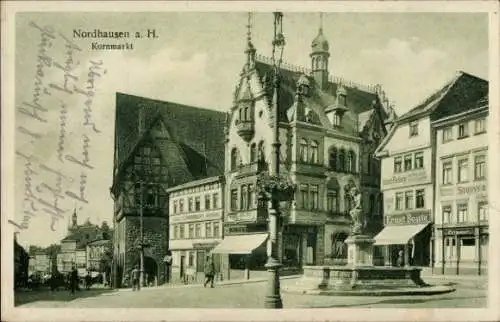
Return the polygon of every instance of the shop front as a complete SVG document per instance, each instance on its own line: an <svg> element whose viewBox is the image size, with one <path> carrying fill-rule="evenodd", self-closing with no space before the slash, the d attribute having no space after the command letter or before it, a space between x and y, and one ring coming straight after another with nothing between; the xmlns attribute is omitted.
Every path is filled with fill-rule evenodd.
<svg viewBox="0 0 500 322"><path fill-rule="evenodd" d="M387 215L385 219L385 226L379 234L374 237L375 241L375 252L383 254L383 262L385 266L397 266L401 265L410 266L420 266L425 267L429 266L432 258L431 249L431 238L432 234L431 215L430 210L424 211L417 211L401 214Z"/></svg>
<svg viewBox="0 0 500 322"><path fill-rule="evenodd" d="M318 227L314 226L296 225L286 225L283 230L282 247L282 262L284 270L292 270L301 269L302 266L309 265L318 265L320 255L318 252Z"/></svg>

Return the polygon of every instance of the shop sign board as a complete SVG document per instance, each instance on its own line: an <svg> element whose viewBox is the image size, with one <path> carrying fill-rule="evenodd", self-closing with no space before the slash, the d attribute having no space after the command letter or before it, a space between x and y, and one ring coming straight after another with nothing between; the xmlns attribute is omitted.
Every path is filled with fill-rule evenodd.
<svg viewBox="0 0 500 322"><path fill-rule="evenodd" d="M461 185L454 187L442 187L439 189L440 195L444 197L449 196L466 196L480 194L486 194L487 190L487 185L484 183L480 184L477 184Z"/></svg>
<svg viewBox="0 0 500 322"><path fill-rule="evenodd" d="M411 171L396 174L389 178L382 179L382 189L395 188L411 185L415 185L427 183L430 181L430 177L425 168L421 170Z"/></svg>
<svg viewBox="0 0 500 322"><path fill-rule="evenodd" d="M189 214L171 215L170 218L170 222L173 223L185 222L210 220L219 219L223 216L221 211L216 212L201 213Z"/></svg>
<svg viewBox="0 0 500 322"><path fill-rule="evenodd" d="M474 228L456 228L452 229L448 229L444 230L444 234L448 236L463 235L474 235Z"/></svg>
<svg viewBox="0 0 500 322"><path fill-rule="evenodd" d="M229 222L249 222L247 221L255 222L257 218L257 213L256 209L251 211L246 211L229 214L228 213L227 220Z"/></svg>
<svg viewBox="0 0 500 322"><path fill-rule="evenodd" d="M431 222L431 214L429 210L424 212L410 212L402 214L398 214L388 215L385 217L385 221L386 225L414 225L423 224Z"/></svg>

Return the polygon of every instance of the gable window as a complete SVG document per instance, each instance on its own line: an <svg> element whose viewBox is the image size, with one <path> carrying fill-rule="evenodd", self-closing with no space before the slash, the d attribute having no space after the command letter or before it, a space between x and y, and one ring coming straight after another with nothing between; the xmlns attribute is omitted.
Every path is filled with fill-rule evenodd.
<svg viewBox="0 0 500 322"><path fill-rule="evenodd" d="M338 208L338 204L337 191L335 190L328 190L327 193L327 210L331 212L336 212Z"/></svg>
<svg viewBox="0 0 500 322"><path fill-rule="evenodd" d="M450 161L446 162L444 162L443 165L442 183L445 184L451 184L453 175L452 172L452 162Z"/></svg>
<svg viewBox="0 0 500 322"><path fill-rule="evenodd" d="M333 146L330 150L329 157L329 166L332 170L336 170L337 168L337 149L334 147Z"/></svg>
<svg viewBox="0 0 500 322"><path fill-rule="evenodd" d="M305 162L307 162L308 150L308 144L306 140L305 139L301 139L300 142L299 151L299 155L300 161Z"/></svg>
<svg viewBox="0 0 500 322"><path fill-rule="evenodd" d="M314 140L312 141L311 142L311 159L310 157L311 163L316 164L319 162L318 159L318 142Z"/></svg>
<svg viewBox="0 0 500 322"><path fill-rule="evenodd" d="M250 162L255 162L257 157L257 156L256 153L257 155L256 145L257 144L253 143L250 146Z"/></svg>
<svg viewBox="0 0 500 322"><path fill-rule="evenodd" d="M425 206L425 193L424 189L420 189L422 190L416 190L416 208L424 208Z"/></svg>
<svg viewBox="0 0 500 322"><path fill-rule="evenodd" d="M451 141L453 138L453 127L447 127L443 129L442 134L443 135L442 138L443 143L446 142Z"/></svg>
<svg viewBox="0 0 500 322"><path fill-rule="evenodd" d="M411 122L409 126L410 132L410 137L418 136L418 122Z"/></svg>
<svg viewBox="0 0 500 322"><path fill-rule="evenodd" d="M468 180L468 171L469 173L468 166L468 161L467 159L463 159L458 161L458 182L467 182Z"/></svg>
<svg viewBox="0 0 500 322"><path fill-rule="evenodd" d="M475 168L474 173L475 180L482 180L486 178L486 159L484 155L480 155L475 157Z"/></svg>
<svg viewBox="0 0 500 322"><path fill-rule="evenodd" d="M483 118L475 120L475 134L478 134L486 132L486 120Z"/></svg>
<svg viewBox="0 0 500 322"><path fill-rule="evenodd" d="M394 158L394 172L397 173L402 172L402 157L399 156Z"/></svg>
<svg viewBox="0 0 500 322"><path fill-rule="evenodd" d="M412 156L411 154L409 155L405 155L404 158L404 170L407 171L411 170L412 168Z"/></svg>
<svg viewBox="0 0 500 322"><path fill-rule="evenodd" d="M416 153L415 154L414 161L415 165L415 169L419 169L423 168L423 161L424 163L423 156L423 152L418 152Z"/></svg>
<svg viewBox="0 0 500 322"><path fill-rule="evenodd" d="M336 127L340 127L341 125L341 120L342 118L340 114L338 113L334 113L333 116L333 125Z"/></svg>
<svg viewBox="0 0 500 322"><path fill-rule="evenodd" d="M397 192L395 196L396 201L395 204L395 209L398 210L402 210L403 208L403 206L404 196L402 192Z"/></svg>
<svg viewBox="0 0 500 322"><path fill-rule="evenodd" d="M468 123L463 123L458 126L458 139L459 139L463 138L468 137Z"/></svg>

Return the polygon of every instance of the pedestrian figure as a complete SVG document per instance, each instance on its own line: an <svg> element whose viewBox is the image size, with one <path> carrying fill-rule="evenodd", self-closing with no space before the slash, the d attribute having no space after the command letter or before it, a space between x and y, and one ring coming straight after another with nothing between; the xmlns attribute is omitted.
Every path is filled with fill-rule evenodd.
<svg viewBox="0 0 500 322"><path fill-rule="evenodd" d="M396 266L399 267L404 267L404 251L402 250L401 249L398 253L398 257L396 262Z"/></svg>
<svg viewBox="0 0 500 322"><path fill-rule="evenodd" d="M204 269L205 277L205 281L204 286L205 288L209 282L212 289L213 288L214 288L215 267L215 266L210 256L207 256L207 260L206 260Z"/></svg>
<svg viewBox="0 0 500 322"><path fill-rule="evenodd" d="M71 294L74 294L77 288L78 278L78 273L75 266L73 266L70 275L70 284Z"/></svg>
<svg viewBox="0 0 500 322"><path fill-rule="evenodd" d="M85 277L85 286L87 290L89 290L91 286L91 277L90 272L87 272L87 275Z"/></svg>
<svg viewBox="0 0 500 322"><path fill-rule="evenodd" d="M133 290L134 292L137 288L138 292L140 289L140 285L139 281L140 277L140 272L137 265L136 265L132 271L131 273L131 277Z"/></svg>

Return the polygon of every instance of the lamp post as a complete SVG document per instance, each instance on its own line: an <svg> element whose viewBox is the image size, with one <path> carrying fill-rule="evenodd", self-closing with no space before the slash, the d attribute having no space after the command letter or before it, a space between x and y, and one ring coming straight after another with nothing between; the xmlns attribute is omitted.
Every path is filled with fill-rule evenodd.
<svg viewBox="0 0 500 322"><path fill-rule="evenodd" d="M265 266L269 274L267 292L265 299L265 308L282 308L283 305L280 293L280 287L279 270L281 266L279 259L278 225L280 220L279 200L275 196L271 195L271 199L268 204L269 206L269 229L268 252L268 260ZM273 165L270 169L270 175L278 178L280 171L280 151L279 130L279 89L280 85L279 66L282 60L283 50L285 43L282 31L282 22L283 14L279 12L274 12L274 38L272 43L273 47L273 58L274 78L273 82L274 90L274 96L273 100L274 106L273 125L274 129L273 134ZM276 62L276 50L278 50L279 59Z"/></svg>
<svg viewBox="0 0 500 322"><path fill-rule="evenodd" d="M143 210L144 206L143 197L143 181L141 180L139 181L140 197L140 240L139 244L140 250L140 278L139 282L141 286L144 286L144 235L143 214Z"/></svg>

